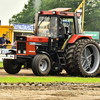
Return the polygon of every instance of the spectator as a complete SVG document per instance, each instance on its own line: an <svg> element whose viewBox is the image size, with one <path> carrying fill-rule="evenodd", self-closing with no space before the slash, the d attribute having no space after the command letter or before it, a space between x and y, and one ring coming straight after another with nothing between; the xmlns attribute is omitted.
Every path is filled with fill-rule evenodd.
<svg viewBox="0 0 100 100"><path fill-rule="evenodd" d="M11 46L12 45L10 41L10 38L8 36L6 40L6 46L5 44L4 48L7 48L7 46Z"/></svg>
<svg viewBox="0 0 100 100"><path fill-rule="evenodd" d="M3 37L0 37L0 48L4 48L4 47L6 44L6 39L5 38L6 34L3 34Z"/></svg>

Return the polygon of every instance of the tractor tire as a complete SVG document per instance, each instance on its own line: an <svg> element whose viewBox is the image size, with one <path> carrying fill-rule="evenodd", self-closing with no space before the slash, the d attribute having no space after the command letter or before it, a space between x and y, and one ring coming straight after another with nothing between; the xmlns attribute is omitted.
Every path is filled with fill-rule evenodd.
<svg viewBox="0 0 100 100"><path fill-rule="evenodd" d="M10 74L15 74L19 72L21 68L21 64L18 64L18 63L17 60L13 59L15 60L11 59L4 59L3 61L3 65L6 72ZM16 62L17 62L17 63L13 63Z"/></svg>
<svg viewBox="0 0 100 100"><path fill-rule="evenodd" d="M89 40L84 40L84 42L80 43L75 53L76 55L75 54L76 62L75 60L78 71L79 69L79 74L82 76L88 76L92 77L97 75L99 71L100 67L99 68L100 54L100 48L97 42L93 41L95 40L87 39Z"/></svg>
<svg viewBox="0 0 100 100"><path fill-rule="evenodd" d="M32 65L32 70L35 75L40 76L45 76L49 74L47 73L49 73L51 68L51 64L50 60L48 56L44 54L40 54L42 55L37 55L33 58Z"/></svg>
<svg viewBox="0 0 100 100"><path fill-rule="evenodd" d="M92 77L96 76L98 74L100 67L99 68L100 50L99 46L94 40L88 39L80 39L82 40L78 40L75 44L69 45L69 46L66 51L67 51L66 59L67 64L65 68L65 69L69 75L77 76Z"/></svg>
<svg viewBox="0 0 100 100"><path fill-rule="evenodd" d="M75 57L74 53L76 45L75 44L72 44L68 45L65 51L66 61L66 66L64 66L65 71L66 69L67 74L72 76L76 76L75 62L75 58L74 55Z"/></svg>
<svg viewBox="0 0 100 100"><path fill-rule="evenodd" d="M68 45L65 51L65 54L64 54L66 58L66 66L64 66L65 71L66 69L67 74L73 76L77 76L78 74L77 67L75 65L75 52L77 49L77 48L81 42L84 42L84 39L80 39L78 40L74 43L72 44L68 44Z"/></svg>

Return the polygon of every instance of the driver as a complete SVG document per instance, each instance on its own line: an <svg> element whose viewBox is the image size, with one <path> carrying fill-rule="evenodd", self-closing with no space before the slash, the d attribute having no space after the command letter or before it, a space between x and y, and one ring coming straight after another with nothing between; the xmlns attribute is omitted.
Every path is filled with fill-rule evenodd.
<svg viewBox="0 0 100 100"><path fill-rule="evenodd" d="M61 25L61 19L59 19L59 38L58 45L59 47L63 45L65 37L65 29L63 25L62 23Z"/></svg>
<svg viewBox="0 0 100 100"><path fill-rule="evenodd" d="M64 36L65 32L65 28L64 27L62 23L61 25L61 19L59 19L59 36L62 35Z"/></svg>

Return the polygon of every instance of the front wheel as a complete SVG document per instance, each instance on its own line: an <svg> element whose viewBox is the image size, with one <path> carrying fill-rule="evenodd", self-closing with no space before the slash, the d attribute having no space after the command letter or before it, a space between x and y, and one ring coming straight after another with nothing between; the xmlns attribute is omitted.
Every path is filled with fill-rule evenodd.
<svg viewBox="0 0 100 100"><path fill-rule="evenodd" d="M10 74L15 74L19 72L21 68L21 64L19 63L18 63L17 59L4 59L3 61L3 65L6 72Z"/></svg>
<svg viewBox="0 0 100 100"><path fill-rule="evenodd" d="M49 73L51 68L51 64L50 60L48 56L43 54L44 55L37 55L33 58L32 65L32 70L35 75L40 76L45 76L49 74L47 73Z"/></svg>

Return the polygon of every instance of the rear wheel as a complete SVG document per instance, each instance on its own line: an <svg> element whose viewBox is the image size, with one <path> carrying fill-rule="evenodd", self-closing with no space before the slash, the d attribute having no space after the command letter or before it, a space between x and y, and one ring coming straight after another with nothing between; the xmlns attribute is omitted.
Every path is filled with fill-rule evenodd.
<svg viewBox="0 0 100 100"><path fill-rule="evenodd" d="M66 51L66 58L67 66L66 64L65 69L69 75L80 76L96 76L98 74L99 68L99 63L100 49L98 45L95 41L88 39L80 39L82 40L78 40L75 44L69 45L69 46Z"/></svg>
<svg viewBox="0 0 100 100"><path fill-rule="evenodd" d="M91 40L87 40L86 42L84 39L84 43L80 43L79 46L76 51L75 54L76 62L75 60L78 71L79 69L79 74L82 76L96 76L98 74L99 70L99 65L100 53L100 49L98 45L95 41Z"/></svg>
<svg viewBox="0 0 100 100"><path fill-rule="evenodd" d="M64 66L65 70L66 70L67 74L74 76L76 75L75 66L75 61L74 63L75 58L74 60L74 54L75 44L70 44L72 45L68 45L68 46L65 51L67 52L65 52L66 58L66 66Z"/></svg>
<svg viewBox="0 0 100 100"><path fill-rule="evenodd" d="M21 63L20 65L16 59L12 60L14 59L4 59L3 61L3 65L6 72L10 74L15 74L19 72L21 68Z"/></svg>
<svg viewBox="0 0 100 100"><path fill-rule="evenodd" d="M32 70L35 75L40 76L44 76L48 75L49 72L51 67L51 63L49 58L47 57L49 56L42 54L44 55L36 55L33 60L32 63Z"/></svg>

